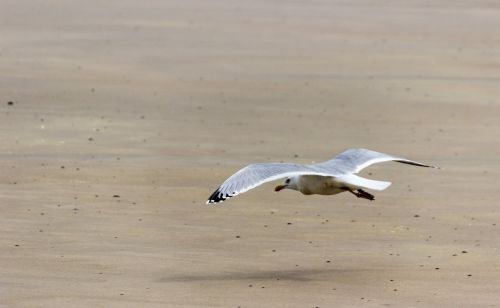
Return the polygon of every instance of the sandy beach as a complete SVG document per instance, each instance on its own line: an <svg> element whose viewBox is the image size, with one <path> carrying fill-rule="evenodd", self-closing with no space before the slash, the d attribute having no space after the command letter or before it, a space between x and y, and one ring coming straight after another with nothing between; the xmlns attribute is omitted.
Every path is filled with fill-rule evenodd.
<svg viewBox="0 0 500 308"><path fill-rule="evenodd" d="M0 1L0 307L464 307L495 307L500 305L500 204L497 197L500 169L500 5L490 1L306 1L60 1ZM271 182L214 207L205 204L206 199L222 181L247 164L258 162L318 163L352 147L363 147L439 166L440 170L389 163L373 165L361 175L394 183L371 202L346 193L334 196L305 196L291 190L275 193Z"/></svg>

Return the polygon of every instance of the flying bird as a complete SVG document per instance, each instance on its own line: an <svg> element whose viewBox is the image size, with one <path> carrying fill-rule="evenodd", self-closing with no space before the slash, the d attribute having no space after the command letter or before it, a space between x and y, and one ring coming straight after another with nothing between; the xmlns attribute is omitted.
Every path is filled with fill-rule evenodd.
<svg viewBox="0 0 500 308"><path fill-rule="evenodd" d="M284 189L290 189L299 191L305 195L317 194L324 195L332 195L344 192L349 192L359 198L374 200L374 196L363 189L383 190L390 186L390 182L368 179L355 175L365 168L376 163L391 161L422 167L438 168L437 167L398 157L366 149L348 149L330 160L320 163L307 165L288 163L259 163L248 165L234 174L221 184L219 188L208 198L206 204L213 204L221 202L268 182L284 178L284 183L275 187L275 191L280 191Z"/></svg>

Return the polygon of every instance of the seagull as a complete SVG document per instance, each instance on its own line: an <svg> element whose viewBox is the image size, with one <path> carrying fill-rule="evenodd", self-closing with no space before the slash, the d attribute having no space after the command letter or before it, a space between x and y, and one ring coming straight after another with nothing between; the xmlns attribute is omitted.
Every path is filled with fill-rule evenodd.
<svg viewBox="0 0 500 308"><path fill-rule="evenodd" d="M348 149L330 160L320 163L307 165L288 163L258 163L249 165L243 168L224 181L208 199L206 204L216 204L268 182L284 178L284 183L275 187L276 192L286 189L298 190L305 195L317 194L322 195L332 195L348 191L357 197L373 201L375 197L363 189L383 190L390 186L390 182L368 179L355 175L365 168L376 163L391 161L422 167L439 168L403 158L365 149Z"/></svg>

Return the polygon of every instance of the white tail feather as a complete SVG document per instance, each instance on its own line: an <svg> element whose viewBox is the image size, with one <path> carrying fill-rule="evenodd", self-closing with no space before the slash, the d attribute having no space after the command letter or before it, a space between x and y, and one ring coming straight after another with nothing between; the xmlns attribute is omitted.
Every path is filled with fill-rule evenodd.
<svg viewBox="0 0 500 308"><path fill-rule="evenodd" d="M376 190L383 190L390 186L391 182L372 180L357 176L353 174L348 174L350 175L346 175L335 178L338 180L354 186Z"/></svg>

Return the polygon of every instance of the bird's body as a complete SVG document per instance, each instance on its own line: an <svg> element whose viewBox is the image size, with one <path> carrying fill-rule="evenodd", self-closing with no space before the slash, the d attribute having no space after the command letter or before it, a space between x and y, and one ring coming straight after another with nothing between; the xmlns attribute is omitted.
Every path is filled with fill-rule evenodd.
<svg viewBox="0 0 500 308"><path fill-rule="evenodd" d="M238 171L225 181L208 199L206 203L217 203L249 190L264 183L279 179L286 178L283 184L276 186L275 191L279 191L283 189L290 189L299 191L305 195L317 194L324 195L332 195L347 191L363 199L374 200L374 196L362 189L383 190L390 186L390 182L371 180L354 175L371 164L388 161L393 161L423 167L434 167L402 158L364 149L349 149L330 160L318 164L306 165L283 163L263 163L250 165Z"/></svg>
<svg viewBox="0 0 500 308"><path fill-rule="evenodd" d="M298 186L297 184L298 189L302 194L307 195L317 194L324 195L332 195L340 193L346 191L340 187L344 187L348 184L342 182L338 180L334 177L329 177L313 175L301 175L297 176Z"/></svg>

